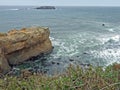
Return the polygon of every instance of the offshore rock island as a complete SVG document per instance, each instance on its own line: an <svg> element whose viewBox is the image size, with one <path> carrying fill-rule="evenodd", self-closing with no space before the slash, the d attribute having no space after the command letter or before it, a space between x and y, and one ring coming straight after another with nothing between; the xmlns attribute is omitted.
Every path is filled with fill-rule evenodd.
<svg viewBox="0 0 120 90"><path fill-rule="evenodd" d="M52 44L49 38L49 36L50 32L48 28L38 27L32 27L28 28L24 28L20 30L11 30L7 33L0 33L0 73L6 73L11 70L11 65L16 65L21 63L33 57L41 54L48 53L52 51Z"/></svg>
<svg viewBox="0 0 120 90"><path fill-rule="evenodd" d="M55 7L53 6L41 6L39 7L34 8L36 9L55 9Z"/></svg>

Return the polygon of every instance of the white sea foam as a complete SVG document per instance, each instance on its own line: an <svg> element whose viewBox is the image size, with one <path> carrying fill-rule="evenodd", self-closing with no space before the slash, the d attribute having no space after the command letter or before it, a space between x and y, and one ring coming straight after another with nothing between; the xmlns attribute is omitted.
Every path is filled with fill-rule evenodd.
<svg viewBox="0 0 120 90"><path fill-rule="evenodd" d="M52 37L50 37L51 42L52 40L52 45L55 46L60 46L61 43L59 39L56 39Z"/></svg>
<svg viewBox="0 0 120 90"><path fill-rule="evenodd" d="M120 42L120 35L115 35L113 36L105 37L101 39L98 39L102 42L103 46L102 50L100 49L91 51L91 55L92 53L94 57L97 58L102 58L106 60L107 64L107 65L111 64L115 62L120 62L119 58L120 56L120 50L119 46Z"/></svg>
<svg viewBox="0 0 120 90"><path fill-rule="evenodd" d="M116 35L116 36L111 37L111 39L117 42L120 41L120 35Z"/></svg>
<svg viewBox="0 0 120 90"><path fill-rule="evenodd" d="M54 55L51 55L55 58L59 58L61 56L72 56L78 53L78 48L77 50L78 47L77 42L74 38L72 41L74 42L70 42L68 39L68 41L61 39L63 40L59 39L56 39L52 37L50 37L51 40L54 47L57 48L56 54L55 52Z"/></svg>
<svg viewBox="0 0 120 90"><path fill-rule="evenodd" d="M90 52L93 56L95 58L102 58L104 60L106 61L104 62L108 63L105 65L109 65L115 62L116 62L120 63L119 56L120 58L120 49L118 48L114 49L116 48L112 49L108 49L102 50L94 50Z"/></svg>
<svg viewBox="0 0 120 90"><path fill-rule="evenodd" d="M114 29L112 28L110 28L106 30L109 30L107 31L114 32Z"/></svg>
<svg viewBox="0 0 120 90"><path fill-rule="evenodd" d="M101 38L99 38L99 41L103 42L101 43L103 44L107 43L111 41L115 42L119 42L120 40L120 35L114 35L116 36L112 36Z"/></svg>

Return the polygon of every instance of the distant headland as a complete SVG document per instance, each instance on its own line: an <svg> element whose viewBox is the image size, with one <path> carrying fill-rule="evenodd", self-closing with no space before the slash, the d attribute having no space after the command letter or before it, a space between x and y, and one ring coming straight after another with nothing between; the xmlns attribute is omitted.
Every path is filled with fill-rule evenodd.
<svg viewBox="0 0 120 90"><path fill-rule="evenodd" d="M39 6L41 7L37 7L34 9L55 9L55 6Z"/></svg>

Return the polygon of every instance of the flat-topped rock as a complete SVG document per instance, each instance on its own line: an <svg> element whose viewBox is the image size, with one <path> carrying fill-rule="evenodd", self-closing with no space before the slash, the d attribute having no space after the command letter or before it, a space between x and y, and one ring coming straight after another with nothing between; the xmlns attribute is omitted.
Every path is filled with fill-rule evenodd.
<svg viewBox="0 0 120 90"><path fill-rule="evenodd" d="M11 30L7 33L0 33L0 72L3 72L4 73L10 70L10 65L14 65L19 64L33 57L41 54L50 52L52 49L52 44L49 38L49 36L50 32L48 28L36 27L31 27L29 28L24 28L20 30Z"/></svg>
<svg viewBox="0 0 120 90"><path fill-rule="evenodd" d="M55 9L55 7L53 6L41 6L39 7L34 8L36 9Z"/></svg>

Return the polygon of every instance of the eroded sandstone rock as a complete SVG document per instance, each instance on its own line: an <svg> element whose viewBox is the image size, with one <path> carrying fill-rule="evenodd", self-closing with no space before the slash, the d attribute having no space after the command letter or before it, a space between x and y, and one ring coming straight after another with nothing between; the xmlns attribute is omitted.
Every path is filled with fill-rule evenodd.
<svg viewBox="0 0 120 90"><path fill-rule="evenodd" d="M3 73L4 74L8 72L11 68L8 63L7 58L6 58L2 48L0 48L0 73Z"/></svg>
<svg viewBox="0 0 120 90"><path fill-rule="evenodd" d="M24 28L20 30L12 30L7 33L2 34L1 32L0 37L0 51L1 49L0 58L0 72L6 72L10 70L10 66L8 65L14 65L24 62L24 61L29 59L34 56L36 56L43 53L47 53L51 51L52 49L52 45L50 40L49 37L50 32L48 28L36 27L33 27L29 28Z"/></svg>

